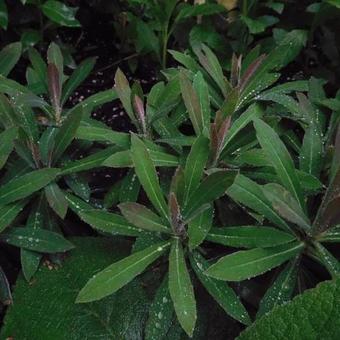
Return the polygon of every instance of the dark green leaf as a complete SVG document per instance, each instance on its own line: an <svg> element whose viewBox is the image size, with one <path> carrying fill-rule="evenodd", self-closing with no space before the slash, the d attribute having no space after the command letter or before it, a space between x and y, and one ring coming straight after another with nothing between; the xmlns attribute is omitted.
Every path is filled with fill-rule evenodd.
<svg viewBox="0 0 340 340"><path fill-rule="evenodd" d="M20 42L16 42L8 45L3 48L0 52L0 74L6 77L11 71L18 61L21 55L22 49L22 45Z"/></svg>
<svg viewBox="0 0 340 340"><path fill-rule="evenodd" d="M315 127L312 126L307 129L303 139L303 143L301 149L299 157L300 169L301 170L314 176L319 178L320 172L322 168L323 144L322 137L318 131Z"/></svg>
<svg viewBox="0 0 340 340"><path fill-rule="evenodd" d="M168 275L166 275L163 280L161 284L157 290L149 311L149 316L146 324L145 331L145 340L150 340L163 339L166 335L172 323L173 319L174 310L169 291L168 284Z"/></svg>
<svg viewBox="0 0 340 340"><path fill-rule="evenodd" d="M80 25L79 21L75 17L76 11L77 13L77 8L73 8L68 6L62 2L53 0L47 0L42 6L42 12L51 20L62 26L73 27L79 27Z"/></svg>
<svg viewBox="0 0 340 340"><path fill-rule="evenodd" d="M48 253L64 252L74 248L73 244L71 243L60 235L59 234L42 229L30 228L24 227L26 228L11 228L6 231L0 235L0 240L9 244L26 249L39 252Z"/></svg>
<svg viewBox="0 0 340 340"><path fill-rule="evenodd" d="M266 197L271 203L274 209L283 217L289 221L296 224L309 233L311 229L311 224L308 218L304 213L300 206L293 196L285 188L278 184L271 183L263 186L263 192Z"/></svg>
<svg viewBox="0 0 340 340"><path fill-rule="evenodd" d="M294 242L292 243L286 244L271 248L257 248L249 250L239 251L221 258L205 272L209 276L222 280L233 281L241 281L261 274L273 268L278 266L301 252L304 246L304 244L300 242Z"/></svg>
<svg viewBox="0 0 340 340"><path fill-rule="evenodd" d="M148 197L156 209L161 215L163 218L167 219L168 214L167 207L163 194L160 187L155 167L148 151L145 145L136 135L132 135L131 143L132 143L131 147L132 159L135 167L135 171L138 177L140 182Z"/></svg>
<svg viewBox="0 0 340 340"><path fill-rule="evenodd" d="M76 134L76 132L80 124L82 117L83 112L81 108L77 110L74 110L70 113L69 113L59 129L55 136L55 141L53 153L53 162L56 163L73 140Z"/></svg>
<svg viewBox="0 0 340 340"><path fill-rule="evenodd" d="M60 122L61 110L61 105L60 101L61 97L61 85L62 81L60 79L60 75L58 70L55 64L48 64L47 72L48 76L48 86L51 104L55 113L55 119L58 124Z"/></svg>
<svg viewBox="0 0 340 340"><path fill-rule="evenodd" d="M216 82L224 96L226 97L228 90L228 84L226 78L224 77L222 68L215 54L206 45L202 44L201 46L194 46L193 49L199 60L201 64L209 74L214 81Z"/></svg>
<svg viewBox="0 0 340 340"><path fill-rule="evenodd" d="M64 61L62 53L60 48L56 43L52 42L49 46L47 52L47 58L48 64L54 64L58 70L59 86L60 90L62 88L62 84L64 73L63 74L64 65Z"/></svg>
<svg viewBox="0 0 340 340"><path fill-rule="evenodd" d="M297 178L293 161L287 149L276 133L269 125L258 119L254 119L254 124L259 142L269 161L274 168L280 181L298 202L302 209L306 208L304 198L298 178Z"/></svg>
<svg viewBox="0 0 340 340"><path fill-rule="evenodd" d="M92 277L78 294L76 302L81 303L95 301L112 294L124 286L145 270L148 266L164 253L166 249L170 246L170 242L162 242L135 253L119 261L114 263Z"/></svg>
<svg viewBox="0 0 340 340"><path fill-rule="evenodd" d="M244 226L238 226L240 227L235 227L213 228L208 234L206 238L209 241L233 247L255 248L259 247L260 248L272 247L278 245L288 243L294 240L296 238L292 235L270 227Z"/></svg>
<svg viewBox="0 0 340 340"><path fill-rule="evenodd" d="M202 116L202 131L205 135L209 130L210 126L211 115L210 110L210 100L209 89L207 84L201 72L197 72L194 77L193 80L193 87L198 96L199 100L200 109Z"/></svg>
<svg viewBox="0 0 340 340"><path fill-rule="evenodd" d="M137 199L140 191L140 187L141 187L138 179L133 169L131 169L128 173L124 178L121 183L118 194L119 194L119 202L135 202Z"/></svg>
<svg viewBox="0 0 340 340"><path fill-rule="evenodd" d="M106 143L115 144L119 146L124 148L128 148L130 143L130 138L129 134L121 132L112 131L111 129L93 126L87 125L82 122L76 132L75 138L84 140L102 142Z"/></svg>
<svg viewBox="0 0 340 340"><path fill-rule="evenodd" d="M26 200L21 200L14 203L6 205L0 206L0 233L9 225L13 222L16 217L23 209L27 202Z"/></svg>
<svg viewBox="0 0 340 340"><path fill-rule="evenodd" d="M208 159L209 153L209 140L201 134L196 140L193 145L189 154L186 161L186 165L184 169L185 188L184 201L184 205L185 207L191 195L197 188L200 182Z"/></svg>
<svg viewBox="0 0 340 340"><path fill-rule="evenodd" d="M224 195L226 191L232 184L234 180L237 173L236 171L228 170L222 170L213 173L206 177L192 194L189 199L187 206L183 214L186 219L190 217L200 208L205 204L209 204L220 197Z"/></svg>
<svg viewBox="0 0 340 340"><path fill-rule="evenodd" d="M197 136L203 133L203 127L204 119L202 109L200 105L200 99L198 96L198 94L184 72L180 72L180 79L181 91L184 103L188 112L190 119L194 129Z"/></svg>
<svg viewBox="0 0 340 340"><path fill-rule="evenodd" d="M80 197L84 200L88 202L90 198L91 193L91 189L89 185L88 180L85 174L85 176L81 174L72 174L70 175L65 177L65 181L69 187L76 195Z"/></svg>
<svg viewBox="0 0 340 340"><path fill-rule="evenodd" d="M14 179L8 183L1 186L0 189L0 205L4 205L11 202L24 198L39 190L55 179L59 172L59 169L50 168L46 169L36 170L26 174Z"/></svg>
<svg viewBox="0 0 340 340"><path fill-rule="evenodd" d="M7 29L8 21L8 12L6 2L3 0L1 0L0 3L0 27L6 30Z"/></svg>
<svg viewBox="0 0 340 340"><path fill-rule="evenodd" d="M47 89L47 66L45 62L39 53L35 48L30 48L28 51L28 56L33 68L37 75L41 83L44 85L45 89Z"/></svg>
<svg viewBox="0 0 340 340"><path fill-rule="evenodd" d="M127 151L122 151L114 153L104 161L102 165L115 168L128 167L134 167L133 163L130 150L125 150ZM154 165L154 166L165 167L174 167L178 166L179 162L178 158L171 154L160 151L156 151L154 150L148 149L149 154Z"/></svg>
<svg viewBox="0 0 340 340"><path fill-rule="evenodd" d="M131 121L135 123L136 121L135 115L133 110L131 98L131 89L129 85L129 83L123 72L118 68L116 72L115 79L115 89L122 104Z"/></svg>
<svg viewBox="0 0 340 340"><path fill-rule="evenodd" d="M115 147L109 147L105 149L92 154L92 155L83 158L78 160L68 162L60 171L60 174L65 175L79 172L102 166L103 162L113 153L116 152L117 148Z"/></svg>
<svg viewBox="0 0 340 340"><path fill-rule="evenodd" d="M242 304L235 292L224 282L217 280L205 275L204 271L208 269L209 265L207 261L197 252L193 252L190 257L190 261L193 268L197 276L203 285L216 301L225 311L229 315L244 324L249 325L251 321L246 309Z"/></svg>
<svg viewBox="0 0 340 340"><path fill-rule="evenodd" d="M52 182L45 187L45 193L47 201L50 207L54 210L57 215L63 219L65 218L67 212L68 206L68 204L66 199L62 191L59 187L55 182Z"/></svg>
<svg viewBox="0 0 340 340"><path fill-rule="evenodd" d="M8 157L10 154L13 148L13 143L14 141L17 137L17 132L18 132L16 128L10 128L1 133L0 134L0 169L4 166L6 162Z"/></svg>
<svg viewBox="0 0 340 340"><path fill-rule="evenodd" d="M170 233L172 231L166 226L165 226L161 218L153 212L144 206L140 204L132 202L125 202L127 203L122 203L118 205L119 208L123 216L131 223L137 227L146 230L150 231Z"/></svg>
<svg viewBox="0 0 340 340"><path fill-rule="evenodd" d="M340 277L340 263L337 258L334 257L324 246L317 242L314 243L315 247L315 254L321 263L326 267L328 271L332 276L334 278Z"/></svg>
<svg viewBox="0 0 340 340"><path fill-rule="evenodd" d="M271 287L267 291L262 299L260 303L259 309L256 316L257 319L271 311L275 307L286 303L290 301L297 281L298 261L296 260L292 260L277 277Z"/></svg>
<svg viewBox="0 0 340 340"><path fill-rule="evenodd" d="M20 260L22 268L22 271L24 276L27 281L30 281L36 272L40 264L41 258L42 258L42 254L29 250L22 248L20 250Z"/></svg>
<svg viewBox="0 0 340 340"><path fill-rule="evenodd" d="M95 64L96 60L95 58L89 58L85 60L76 68L76 69L69 78L63 88L62 93L61 100L62 104L64 104L77 87L86 79L92 70Z"/></svg>
<svg viewBox="0 0 340 340"><path fill-rule="evenodd" d="M185 332L191 337L195 327L197 315L196 308L196 302L193 289L188 270L187 269L182 246L178 238L173 240L169 257L169 290L170 294L178 320Z"/></svg>
<svg viewBox="0 0 340 340"><path fill-rule="evenodd" d="M102 232L114 235L139 236L142 232L142 230L133 226L125 220L125 218L117 214L112 213L101 210L87 210L79 209L78 214L83 221L91 225L95 229Z"/></svg>
<svg viewBox="0 0 340 340"><path fill-rule="evenodd" d="M321 234L318 238L320 242L339 242L340 244L340 225L338 225L331 229L326 231L325 233Z"/></svg>
<svg viewBox="0 0 340 340"><path fill-rule="evenodd" d="M242 114L233 122L229 130L223 145L222 149L226 148L228 144L232 141L237 134L255 118L258 118L262 116L262 110L259 105L255 104L253 105L252 105Z"/></svg>
<svg viewBox="0 0 340 340"><path fill-rule="evenodd" d="M214 211L212 205L210 207L199 214L195 217L188 223L188 227L189 247L190 249L194 249L202 243L206 237L212 225L213 221L213 213Z"/></svg>

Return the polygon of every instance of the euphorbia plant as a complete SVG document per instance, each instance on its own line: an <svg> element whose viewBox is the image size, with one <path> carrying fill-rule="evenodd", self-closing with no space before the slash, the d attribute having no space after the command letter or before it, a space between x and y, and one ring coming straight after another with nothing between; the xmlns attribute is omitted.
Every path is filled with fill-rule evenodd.
<svg viewBox="0 0 340 340"><path fill-rule="evenodd" d="M141 250L135 252L130 256L108 267L94 276L79 293L77 302L83 303L97 300L115 292L145 270L148 266L159 258L166 256L170 249L168 275L165 276L165 283L161 285L162 293L156 294L156 299L162 299L170 294L173 303L173 307L155 300L152 307L161 315L171 318L173 308L181 325L188 335L192 336L196 321L196 302L186 259L189 258L192 269L208 291L229 315L247 325L250 321L248 314L232 289L223 283L210 278L202 273L209 266L200 253L200 246L213 223L214 201L224 194L235 178L236 172L232 170L217 170L205 175L204 170L209 156L209 140L202 135L197 138L191 149L184 168L178 167L173 177L166 200L160 185L156 170L146 146L142 140L132 134L131 156L137 176L148 198L153 206L154 211L138 203L130 202L120 203L119 208L123 216L113 213L100 210L82 210L78 212L81 218L99 231L115 235L135 236L139 239L146 239L146 243ZM159 321L151 316L147 328L147 338L154 338L155 334L160 337L166 333L170 323L160 317ZM163 308L171 310L165 312Z"/></svg>
<svg viewBox="0 0 340 340"><path fill-rule="evenodd" d="M47 65L36 50L32 49L28 52L32 65L27 72L27 87L5 77L14 65L13 61L18 59L18 44L13 44L3 52L8 57L3 59L0 91L1 119L1 127L6 130L1 134L2 146L2 165L5 171L0 188L0 207L2 214L0 223L1 241L20 247L23 272L27 280L31 279L39 265L43 253L52 253L65 251L72 248L72 244L62 237L59 219L65 218L69 206L63 191L64 186L87 201L91 192L87 179L78 173L99 166L113 152L115 147L92 152L93 129L103 132L99 142L107 141L120 145L126 145L125 139L102 124L93 120L89 117L92 107L116 97L114 90L104 91L69 109L66 104L68 98L89 74L94 66L94 59L85 60L69 77L64 75L63 56L58 46L52 42L47 52ZM26 220L20 213L27 206L31 206L31 210ZM16 228L17 225L25 225L25 228ZM81 142L75 139L88 140Z"/></svg>
<svg viewBox="0 0 340 340"><path fill-rule="evenodd" d="M339 145L340 131L339 126L335 141L331 166L323 166L325 159L324 147L328 142L323 133L322 119L315 114L319 111L307 111L303 113L309 116L303 141L299 154L299 168L309 174L317 180L322 178L322 170L327 174L327 189L322 195L322 201L315 213L314 209L318 196L313 197L313 192L306 192L297 176L298 171L288 150L273 128L261 120L255 119L254 124L261 149L267 165L274 170L276 177L276 183L269 183L265 180L266 176L260 177L267 184L260 184L241 174L237 176L234 183L227 191L230 197L271 223L275 227L291 236L285 240L281 237L282 245L274 247L272 243L270 233L261 235L260 227L240 227L238 233L232 228L216 228L207 235L207 239L227 246L249 248L251 250L242 250L223 257L207 269L205 274L216 279L230 281L241 281L261 274L288 261L290 261L267 292L262 300L258 314L260 316L269 311L276 305L290 300L295 288L301 256L308 256L320 263L327 269L332 277L338 277L340 273L340 265L338 261L323 244L329 242L339 242L338 230L339 216L336 208L339 202L340 169L339 165ZM276 241L280 240L280 236L275 236Z"/></svg>
<svg viewBox="0 0 340 340"><path fill-rule="evenodd" d="M173 57L186 68L170 69L164 73L173 82L179 80L180 88L187 114L182 114L181 124L189 118L196 135L200 134L209 135L212 144L211 153L211 167L226 166L235 155L240 148L246 148L256 141L255 135L249 124L254 117L260 117L263 113L260 106L256 105L259 101L273 101L288 106L290 102L288 94L295 91L306 91L308 87L308 81L294 81L274 86L280 76L277 71L286 65L298 54L305 42L305 31L292 31L287 34L277 47L267 55L260 53L261 49L260 45L253 49L245 58L233 56L229 77L225 76L224 71L215 54L206 45L192 46L199 63L189 54L185 54L172 50ZM165 142L174 143L180 139L176 136L165 138ZM181 139L189 143L189 139ZM214 124L209 125L212 119ZM243 129L244 133L238 133Z"/></svg>

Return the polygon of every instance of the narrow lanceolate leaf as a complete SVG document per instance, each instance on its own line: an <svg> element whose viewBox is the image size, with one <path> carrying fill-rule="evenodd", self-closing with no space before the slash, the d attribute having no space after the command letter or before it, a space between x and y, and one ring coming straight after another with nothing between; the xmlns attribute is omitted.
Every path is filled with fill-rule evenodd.
<svg viewBox="0 0 340 340"><path fill-rule="evenodd" d="M11 224L16 217L22 210L26 204L28 200L21 200L7 205L1 206L0 207L0 233L9 225Z"/></svg>
<svg viewBox="0 0 340 340"><path fill-rule="evenodd" d="M303 139L303 143L301 149L299 157L300 169L301 170L314 176L319 178L320 172L322 168L323 143L321 135L317 128L312 126L307 129Z"/></svg>
<svg viewBox="0 0 340 340"><path fill-rule="evenodd" d="M63 77L64 73L63 71L64 67L64 62L62 53L60 48L56 43L52 42L49 46L47 52L47 58L48 64L53 64L57 67L59 76L59 80L60 84L59 87L62 88L61 84L62 84Z"/></svg>
<svg viewBox="0 0 340 340"><path fill-rule="evenodd" d="M237 173L236 171L226 171L222 170L213 173L205 178L189 198L187 206L183 214L186 220L190 217L200 208L204 205L212 202L225 194L226 190L231 186L234 180Z"/></svg>
<svg viewBox="0 0 340 340"><path fill-rule="evenodd" d="M88 170L93 168L102 166L102 163L113 153L117 151L117 147L109 147L105 149L92 154L92 155L83 158L78 160L68 162L60 171L61 176L62 175L66 175L79 172Z"/></svg>
<svg viewBox="0 0 340 340"><path fill-rule="evenodd" d="M82 122L77 131L75 137L78 139L102 142L110 144L115 144L119 146L124 148L128 148L130 143L130 138L129 134L115 131L110 130L112 129L106 128L93 126L86 124L86 125Z"/></svg>
<svg viewBox="0 0 340 340"><path fill-rule="evenodd" d="M243 74L241 80L240 78L240 83L239 90L241 94L247 85L249 81L259 67L265 59L267 57L263 54L262 54L250 64Z"/></svg>
<svg viewBox="0 0 340 340"><path fill-rule="evenodd" d="M59 187L55 182L52 182L45 187L45 193L47 201L49 205L54 211L57 215L63 219L66 215L68 207L68 203L62 191Z"/></svg>
<svg viewBox="0 0 340 340"><path fill-rule="evenodd" d="M76 12L78 8L69 7L64 3L60 1L52 0L47 0L41 7L43 14L53 21L62 26L73 27L79 27L80 25L79 21L75 17Z"/></svg>
<svg viewBox="0 0 340 340"><path fill-rule="evenodd" d="M206 240L217 243L227 246L235 247L254 248L260 247L261 248L272 247L278 245L287 243L291 242L296 238L291 234L289 234L271 227L267 227L247 226L239 226L235 227L214 228L207 234Z"/></svg>
<svg viewBox="0 0 340 340"><path fill-rule="evenodd" d="M306 208L303 193L299 182L296 173L293 161L286 147L277 134L269 125L258 119L254 119L254 124L259 142L269 161L274 168L281 183L293 196L299 203L302 209Z"/></svg>
<svg viewBox="0 0 340 340"><path fill-rule="evenodd" d="M238 297L236 293L223 281L217 280L205 275L204 271L208 269L209 265L207 261L197 252L193 252L190 257L190 262L197 276L203 285L209 293L224 310L228 315L242 323L248 325L252 322L245 308Z"/></svg>
<svg viewBox="0 0 340 340"><path fill-rule="evenodd" d="M184 203L184 207L192 193L198 186L201 180L206 163L208 159L209 153L209 140L201 134L196 140L193 145L187 159L186 164L184 171L185 186Z"/></svg>
<svg viewBox="0 0 340 340"><path fill-rule="evenodd" d="M59 169L51 168L47 169L36 170L14 179L6 184L0 186L0 205L4 205L8 203L13 202L26 197L39 190L55 179L59 172Z"/></svg>
<svg viewBox="0 0 340 340"><path fill-rule="evenodd" d="M51 103L54 109L56 116L56 120L60 119L61 108L60 104L61 92L61 83L60 79L61 75L59 73L58 69L55 64L48 64L48 70L47 68L48 78L48 86L50 97Z"/></svg>
<svg viewBox="0 0 340 340"><path fill-rule="evenodd" d="M322 234L318 237L318 240L321 242L333 242L340 243L340 225L338 225Z"/></svg>
<svg viewBox="0 0 340 340"><path fill-rule="evenodd" d="M75 70L69 78L66 83L63 87L61 99L62 104L64 104L69 97L73 92L88 76L92 70L95 64L96 60L95 58L89 58L85 60L84 60Z"/></svg>
<svg viewBox="0 0 340 340"><path fill-rule="evenodd" d="M77 110L72 110L63 122L57 133L56 132L53 154L53 162L56 163L70 144L74 138L82 117L82 112L83 114L81 107Z"/></svg>
<svg viewBox="0 0 340 340"><path fill-rule="evenodd" d="M301 252L304 246L304 244L300 242L294 242L270 248L258 248L236 252L230 255L223 257L219 260L206 271L206 275L222 280L231 281L240 281L254 277L263 273L273 268L278 266Z"/></svg>
<svg viewBox="0 0 340 340"><path fill-rule="evenodd" d="M83 211L89 211L93 210L93 209L92 205L91 205L80 198L76 196L64 191L64 194L67 201L70 209L77 214L78 214Z"/></svg>
<svg viewBox="0 0 340 340"><path fill-rule="evenodd" d="M201 72L197 72L194 77L193 82L193 87L198 96L199 99L200 111L202 114L202 129L203 133L205 133L209 131L210 122L211 118L210 111L210 98L208 86Z"/></svg>
<svg viewBox="0 0 340 340"><path fill-rule="evenodd" d="M22 248L20 250L20 259L22 268L22 272L26 280L29 282L38 269L42 257L42 253L35 252ZM46 208L45 195L41 194L38 199L34 201L34 207L31 211L26 223L26 227L35 229L40 228L45 228L44 224L45 216L44 212Z"/></svg>
<svg viewBox="0 0 340 340"><path fill-rule="evenodd" d="M292 195L292 194L279 184L271 183L263 186L263 190L264 194L271 203L274 209L283 217L289 221L299 226L303 229L308 232L311 230L311 224L307 216L306 216L298 203Z"/></svg>
<svg viewBox="0 0 340 340"><path fill-rule="evenodd" d="M128 81L123 72L118 68L116 73L115 76L115 89L122 104L125 110L132 122L136 122L136 117L135 117L132 105L131 94L131 89L129 85Z"/></svg>
<svg viewBox="0 0 340 340"><path fill-rule="evenodd" d="M212 225L213 221L213 211L214 211L212 206L209 207L209 208L203 211L191 220L188 225L189 248L192 249L196 248L198 246L203 242L207 235Z"/></svg>
<svg viewBox="0 0 340 340"><path fill-rule="evenodd" d="M43 83L45 90L47 87L47 66L44 60L40 54L35 48L31 47L28 51L28 57L32 66L38 77L42 85Z"/></svg>
<svg viewBox="0 0 340 340"><path fill-rule="evenodd" d="M48 253L65 252L75 247L69 241L64 238L59 234L46 230L42 229L30 228L23 228L10 228L4 233L0 234L0 240L9 244L26 249L44 253Z"/></svg>
<svg viewBox="0 0 340 340"><path fill-rule="evenodd" d="M161 215L163 218L167 219L168 213L167 205L160 187L155 167L153 163L149 153L144 143L136 136L132 134L131 144L131 155L133 163L135 167L135 171L143 188L145 191L149 199L156 209Z"/></svg>
<svg viewBox="0 0 340 340"><path fill-rule="evenodd" d="M233 122L224 141L223 148L221 149L224 149L242 129L250 123L254 118L258 118L262 116L262 110L258 104L253 104Z"/></svg>
<svg viewBox="0 0 340 340"><path fill-rule="evenodd" d="M191 337L193 333L195 326L197 316L196 307L196 302L190 276L186 266L185 259L182 246L179 239L177 238L173 240L169 258L169 288L170 294L178 320L185 332Z"/></svg>
<svg viewBox="0 0 340 340"><path fill-rule="evenodd" d="M334 257L324 246L317 242L314 242L315 250L315 254L319 260L327 269L333 278L337 278L340 277L340 263L337 258Z"/></svg>
<svg viewBox="0 0 340 340"><path fill-rule="evenodd" d="M22 50L22 44L19 42L15 42L4 47L0 52L0 74L6 77L7 77L20 58Z"/></svg>
<svg viewBox="0 0 340 340"><path fill-rule="evenodd" d="M222 68L215 54L207 46L202 44L201 46L195 46L193 49L199 60L201 64L209 74L219 87L224 96L226 97L228 90L228 85L227 81L224 76Z"/></svg>
<svg viewBox="0 0 340 340"><path fill-rule="evenodd" d="M203 116L200 104L200 100L197 94L190 81L184 73L185 72L180 72L180 79L181 91L184 103L188 112L191 121L196 134L197 135L202 134L203 126Z"/></svg>
<svg viewBox="0 0 340 340"><path fill-rule="evenodd" d="M26 280L29 282L32 278L38 269L41 261L42 255L41 253L36 252L22 248L20 250L20 259L22 270L22 272Z"/></svg>
<svg viewBox="0 0 340 340"><path fill-rule="evenodd" d="M161 284L157 290L154 298L149 310L149 315L148 319L146 323L145 332L145 340L154 340L163 339L167 335L168 331L172 324L173 318L174 310L169 291L168 284L168 275L165 276Z"/></svg>
<svg viewBox="0 0 340 340"><path fill-rule="evenodd" d="M163 222L161 218L153 212L144 206L140 204L132 202L125 202L127 203L122 203L118 206L122 214L130 223L139 228L150 231L170 233L171 232L170 228L166 227Z"/></svg>
<svg viewBox="0 0 340 340"><path fill-rule="evenodd" d="M13 143L17 136L18 132L16 128L9 128L0 134L0 169L3 167L7 160L7 159L11 152L13 148Z"/></svg>
<svg viewBox="0 0 340 340"><path fill-rule="evenodd" d="M286 303L291 300L292 296L296 283L297 279L298 265L298 259L295 259L288 263L284 270L280 273L272 285L267 291L262 299L260 303L259 309L256 315L257 319L271 311L274 307Z"/></svg>
<svg viewBox="0 0 340 340"><path fill-rule="evenodd" d="M180 207L177 200L175 193L171 192L170 193L168 200L170 218L171 226L173 230L176 235L181 235L185 234L184 224L182 223L182 219Z"/></svg>
<svg viewBox="0 0 340 340"><path fill-rule="evenodd" d="M83 210L79 206L78 214L83 221L89 224L95 229L102 232L114 235L135 236L139 236L143 231L127 222L124 217L117 214L112 213L101 210Z"/></svg>
<svg viewBox="0 0 340 340"><path fill-rule="evenodd" d="M131 154L130 150L123 151L117 152L114 153L104 161L102 165L104 166L116 168L127 167L133 167L134 165ZM158 151L148 149L148 151L154 166L159 167L177 167L179 164L179 158L169 153Z"/></svg>
<svg viewBox="0 0 340 340"><path fill-rule="evenodd" d="M117 193L118 197L118 201L122 203L129 202L135 202L137 201L141 186L139 181L135 173L134 169L130 169L130 170L125 176L121 183L120 187Z"/></svg>
<svg viewBox="0 0 340 340"><path fill-rule="evenodd" d="M86 201L90 201L91 190L90 185L89 187L88 179L80 174L72 174L70 175L65 177L65 181L69 188L77 195Z"/></svg>
<svg viewBox="0 0 340 340"><path fill-rule="evenodd" d="M84 303L98 300L115 292L124 286L138 275L144 271L147 267L164 253L170 245L170 242L163 242L153 245L141 251L135 253L111 265L91 278L84 287L80 291L76 301L78 303Z"/></svg>

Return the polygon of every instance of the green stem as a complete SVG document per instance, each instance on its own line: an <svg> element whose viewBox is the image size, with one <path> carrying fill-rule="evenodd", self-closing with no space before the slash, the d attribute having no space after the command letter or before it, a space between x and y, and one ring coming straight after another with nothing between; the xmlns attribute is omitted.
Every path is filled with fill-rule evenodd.
<svg viewBox="0 0 340 340"><path fill-rule="evenodd" d="M168 36L168 32L167 28L169 27L166 27L166 29L163 33L163 37L162 56L162 68L164 69L166 68L167 60L167 54Z"/></svg>
<svg viewBox="0 0 340 340"><path fill-rule="evenodd" d="M249 15L248 14L248 2L247 0L243 0L242 3L242 14L245 16Z"/></svg>

